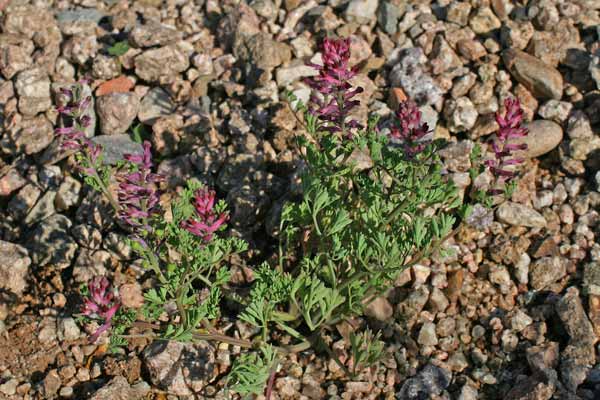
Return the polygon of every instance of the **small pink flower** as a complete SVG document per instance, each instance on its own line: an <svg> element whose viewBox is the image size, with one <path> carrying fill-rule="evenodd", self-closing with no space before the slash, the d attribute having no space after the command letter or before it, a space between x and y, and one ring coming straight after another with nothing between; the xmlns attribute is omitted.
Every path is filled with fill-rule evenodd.
<svg viewBox="0 0 600 400"><path fill-rule="evenodd" d="M182 227L191 233L202 238L206 242L210 241L214 233L220 229L229 218L228 214L224 213L217 215L214 207L216 195L214 191L203 188L196 191L194 199L194 205L196 213L196 217L193 217L181 223Z"/></svg>
<svg viewBox="0 0 600 400"><path fill-rule="evenodd" d="M308 85L323 96L324 100L315 95L311 96L310 112L317 116L320 120L326 123L324 129L331 132L343 131L350 137L350 131L346 128L360 128L358 122L348 118L351 110L358 106L360 102L353 98L364 91L360 86L354 89L348 81L358 73L358 67L349 67L350 51L350 39L339 39L325 38L321 47L323 65L309 63L307 64L318 71L319 75L304 80Z"/></svg>
<svg viewBox="0 0 600 400"><path fill-rule="evenodd" d="M498 183L502 184L510 182L516 175L513 171L509 171L506 167L522 163L523 159L513 158L513 152L527 149L527 144L521 144L509 143L511 140L527 136L528 130L522 126L523 110L518 100L511 98L507 98L504 103L505 109L504 115L497 111L495 118L499 126L499 129L496 135L496 140L491 143L495 158L490 160L486 160L485 164L496 177ZM500 189L493 189L489 192L493 194L498 194L502 192Z"/></svg>
<svg viewBox="0 0 600 400"><path fill-rule="evenodd" d="M101 334L110 328L112 319L121 305L115 290L111 288L110 283L106 277L96 276L88 283L89 296L84 299L84 303L82 313L88 317L102 320L103 324L91 335L89 339L91 343L95 342Z"/></svg>
<svg viewBox="0 0 600 400"><path fill-rule="evenodd" d="M401 140L407 156L412 157L424 150L429 141L423 139L430 131L427 123L422 122L422 115L415 103L409 100L400 103L398 109L395 114L395 125L391 129L390 136L396 139Z"/></svg>
<svg viewBox="0 0 600 400"><path fill-rule="evenodd" d="M143 154L126 154L124 158L136 167L136 171L122 173L116 177L119 182L117 194L119 203L122 206L119 215L121 219L131 226L137 229L150 229L147 220L158 214L160 210L159 202L160 198L160 193L157 188L157 184L162 181L162 176L151 172L152 164L151 144L146 140L143 145Z"/></svg>

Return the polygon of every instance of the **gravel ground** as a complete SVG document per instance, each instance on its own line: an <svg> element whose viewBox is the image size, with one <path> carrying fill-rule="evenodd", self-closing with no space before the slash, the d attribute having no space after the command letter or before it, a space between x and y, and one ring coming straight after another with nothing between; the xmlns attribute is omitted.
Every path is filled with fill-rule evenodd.
<svg viewBox="0 0 600 400"><path fill-rule="evenodd" d="M253 265L273 254L281 204L298 193L297 172L301 164L293 142L296 119L280 100L286 89L305 100L310 92L301 79L315 73L304 63L318 56L318 43L326 34L352 37L352 64L360 64L361 72L353 81L364 88L359 119L374 111L385 118L406 95L416 101L436 136L452 141L442 158L458 186L470 185L468 154L474 143L487 141L498 127L493 117L505 97L515 96L523 103L530 132L523 176L513 197L497 208L492 225L482 230L464 229L448 242L449 255L431 258L403 273L389 293L372 304L360 324L382 331L387 351L382 363L350 382L335 363L308 351L286 358L276 379L273 399L600 399L600 246L595 239L600 232L600 0L247 0L74 0L1 0L0 5L0 291L0 399L124 399L231 398L224 389L225 376L238 349L227 345L133 342L118 354L106 354L104 344L88 345L86 330L73 320L80 304L79 287L96 274L112 277L130 306L139 307L141 288L150 284L123 239L106 203L81 182L71 158L60 152L52 132L58 120L54 105L58 91L85 76L92 79L86 90L95 96L87 135L104 146L109 163L140 149L136 135L150 138L162 173L168 177L165 204L189 176L215 187L231 206L231 233L249 241L251 250L236 262L235 277L240 284L251 279ZM332 347L344 358L342 334L353 327L344 324L331 334ZM248 326L233 320L231 331L244 338L250 334Z"/></svg>

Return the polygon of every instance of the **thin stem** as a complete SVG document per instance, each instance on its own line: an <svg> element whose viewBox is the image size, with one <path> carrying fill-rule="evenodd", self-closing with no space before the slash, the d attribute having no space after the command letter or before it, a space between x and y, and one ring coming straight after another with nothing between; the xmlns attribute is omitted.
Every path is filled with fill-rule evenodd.
<svg viewBox="0 0 600 400"><path fill-rule="evenodd" d="M96 180L101 189L102 193L105 195L115 212L118 214L121 209L121 207L107 187L102 179L99 175L96 166L92 162L91 158L90 158L88 153L84 152L88 165L92 166L91 169L92 173L92 177Z"/></svg>
<svg viewBox="0 0 600 400"><path fill-rule="evenodd" d="M273 368L269 377L265 393L265 400L270 400L271 398L273 388L275 379L276 372L276 368Z"/></svg>

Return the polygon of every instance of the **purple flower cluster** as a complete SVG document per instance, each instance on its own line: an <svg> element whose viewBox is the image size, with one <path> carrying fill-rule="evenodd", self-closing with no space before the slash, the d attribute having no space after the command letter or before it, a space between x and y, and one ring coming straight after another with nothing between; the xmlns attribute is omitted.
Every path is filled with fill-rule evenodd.
<svg viewBox="0 0 600 400"><path fill-rule="evenodd" d="M72 125L54 129L56 134L62 140L61 145L63 149L75 150L82 153L86 159L87 167L82 167L83 172L90 174L96 165L102 150L99 144L94 143L85 136L85 129L90 126L91 121L90 117L85 114L91 103L91 96L83 97L82 93L84 81L81 81L74 85L72 89L62 88L59 90L64 97L64 103L57 107L57 111Z"/></svg>
<svg viewBox="0 0 600 400"><path fill-rule="evenodd" d="M337 39L325 38L322 44L322 57L323 65L307 63L320 73L316 76L304 80L309 86L322 95L323 99L314 93L311 97L311 112L322 121L327 123L325 129L331 132L341 132L346 135L350 135L348 129L361 128L356 120L348 119L349 112L361 103L353 98L364 90L360 87L353 89L349 82L357 73L357 67L349 67L350 51L350 39Z"/></svg>
<svg viewBox="0 0 600 400"><path fill-rule="evenodd" d="M528 130L522 126L523 110L517 99L507 98L504 103L505 109L505 114L503 115L499 112L496 113L496 120L499 126L499 129L496 135L496 140L492 141L492 149L494 153L494 159L488 160L485 163L496 178L499 184L507 183L515 177L515 172L506 169L508 166L520 164L523 160L514 157L513 152L527 149L527 144L509 143L515 139L524 137L528 134ZM498 189L491 190L494 195L503 192Z"/></svg>
<svg viewBox="0 0 600 400"><path fill-rule="evenodd" d="M89 296L84 299L84 303L82 311L83 315L93 318L100 319L104 322L89 338L90 342L94 343L102 333L110 328L112 319L121 305L115 290L109 286L111 286L107 278L98 276L92 279L88 284Z"/></svg>
<svg viewBox="0 0 600 400"><path fill-rule="evenodd" d="M407 157L412 157L422 151L427 145L429 141L423 139L430 131L429 127L427 123L422 122L422 114L415 103L409 100L400 103L395 114L395 124L391 129L390 136L395 139L401 140Z"/></svg>
<svg viewBox="0 0 600 400"><path fill-rule="evenodd" d="M119 213L120 218L135 229L148 230L151 228L147 222L161 210L159 205L160 195L157 184L163 180L162 176L151 172L152 164L151 144L146 140L143 144L143 153L138 155L136 154L127 154L124 156L133 168L127 172L123 172L117 175L117 179L119 182L117 195L121 209Z"/></svg>
<svg viewBox="0 0 600 400"><path fill-rule="evenodd" d="M217 215L215 208L214 209L216 195L214 191L203 188L195 191L194 206L196 212L196 216L182 222L181 226L193 234L200 237L206 242L210 241L214 233L220 229L223 224L227 221L229 217L227 213L221 213Z"/></svg>

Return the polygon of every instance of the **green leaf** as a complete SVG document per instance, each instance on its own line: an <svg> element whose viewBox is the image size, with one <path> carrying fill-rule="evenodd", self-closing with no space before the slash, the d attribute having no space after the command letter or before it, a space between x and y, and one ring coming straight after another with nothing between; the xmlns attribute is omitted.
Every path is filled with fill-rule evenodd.
<svg viewBox="0 0 600 400"><path fill-rule="evenodd" d="M231 370L227 378L227 387L232 390L243 395L248 394L261 395L264 391L266 382L278 363L277 354L274 348L270 345L265 345L260 349L260 353L255 352L242 354L234 362Z"/></svg>
<svg viewBox="0 0 600 400"><path fill-rule="evenodd" d="M109 55L115 56L117 57L122 55L126 53L129 49L129 45L127 41L121 41L116 43L112 46L108 48L108 51Z"/></svg>

